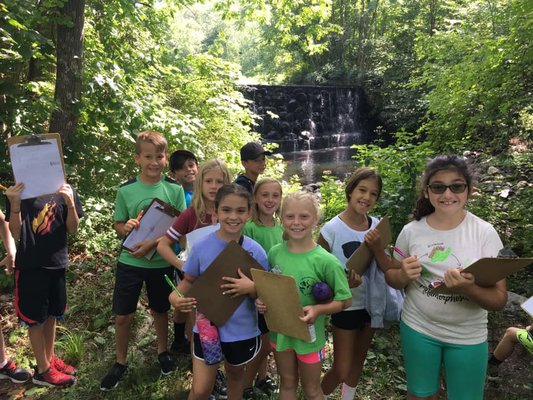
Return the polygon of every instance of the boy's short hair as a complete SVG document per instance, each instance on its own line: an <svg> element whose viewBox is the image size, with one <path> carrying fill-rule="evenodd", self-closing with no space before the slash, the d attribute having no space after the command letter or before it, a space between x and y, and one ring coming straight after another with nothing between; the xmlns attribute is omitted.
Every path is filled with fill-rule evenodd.
<svg viewBox="0 0 533 400"><path fill-rule="evenodd" d="M173 152L169 159L169 163L170 171L174 171L183 168L187 160L193 160L198 166L198 161L196 157L192 152L185 150L180 149Z"/></svg>
<svg viewBox="0 0 533 400"><path fill-rule="evenodd" d="M160 133L156 131L142 131L137 134L136 142L135 147L136 154L141 154L141 143L148 143L153 144L158 152L162 152L166 153L168 146L166 138Z"/></svg>
<svg viewBox="0 0 533 400"><path fill-rule="evenodd" d="M258 142L249 142L243 146L240 150L241 161L245 161L254 160L264 155L268 156L272 155L272 152L265 150L262 145Z"/></svg>

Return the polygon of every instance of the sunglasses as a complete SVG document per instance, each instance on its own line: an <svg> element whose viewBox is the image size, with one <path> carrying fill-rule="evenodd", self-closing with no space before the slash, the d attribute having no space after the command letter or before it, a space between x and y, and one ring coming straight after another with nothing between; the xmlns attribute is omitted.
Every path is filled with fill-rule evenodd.
<svg viewBox="0 0 533 400"><path fill-rule="evenodd" d="M462 182L457 182L459 183L453 183L449 185L447 185L440 183L433 183L426 186L431 190L432 193L437 194L442 194L447 190L445 189L450 189L452 193L462 193L466 190L468 186L466 183Z"/></svg>

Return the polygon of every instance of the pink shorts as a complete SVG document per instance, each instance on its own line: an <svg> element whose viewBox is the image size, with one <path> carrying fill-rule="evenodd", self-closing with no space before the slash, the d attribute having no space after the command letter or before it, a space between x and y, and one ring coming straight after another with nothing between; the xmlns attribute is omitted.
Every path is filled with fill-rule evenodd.
<svg viewBox="0 0 533 400"><path fill-rule="evenodd" d="M296 358L300 361L306 364L313 364L321 362L325 359L325 348L322 348L321 350L314 352L306 354L297 354L296 352ZM276 343L272 342L270 342L271 347L275 350L276 350ZM283 351L285 352L291 352L295 353L294 350L288 349Z"/></svg>

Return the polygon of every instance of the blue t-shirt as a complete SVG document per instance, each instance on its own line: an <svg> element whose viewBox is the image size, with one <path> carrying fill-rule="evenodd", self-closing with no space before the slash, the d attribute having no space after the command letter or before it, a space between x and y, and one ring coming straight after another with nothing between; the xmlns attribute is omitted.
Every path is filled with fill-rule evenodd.
<svg viewBox="0 0 533 400"><path fill-rule="evenodd" d="M250 339L259 335L260 331L257 325L257 313L254 300L247 295L244 300L223 326L218 327L221 342L232 342ZM228 243L218 237L217 233L213 232L193 245L193 247L185 263L183 270L186 273L196 278L201 276L220 253L224 250ZM241 247L249 253L266 271L268 268L268 263L266 254L262 247L251 238L245 236ZM196 323L193 329L197 334Z"/></svg>
<svg viewBox="0 0 533 400"><path fill-rule="evenodd" d="M185 198L187 208L190 207L192 199L193 193L193 192L188 190L184 188L183 187Z"/></svg>

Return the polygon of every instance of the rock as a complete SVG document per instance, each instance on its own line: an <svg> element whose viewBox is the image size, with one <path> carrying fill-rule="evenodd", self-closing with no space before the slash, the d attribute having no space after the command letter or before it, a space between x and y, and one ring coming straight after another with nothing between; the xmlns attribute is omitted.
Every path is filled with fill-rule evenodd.
<svg viewBox="0 0 533 400"><path fill-rule="evenodd" d="M528 299L527 298L512 292L508 291L508 299L503 311L506 315L510 315L518 317L518 319L524 319L525 314L524 310L519 306Z"/></svg>
<svg viewBox="0 0 533 400"><path fill-rule="evenodd" d="M490 166L487 171L487 173L491 175L495 175L500 173L500 170L497 168L493 166Z"/></svg>

